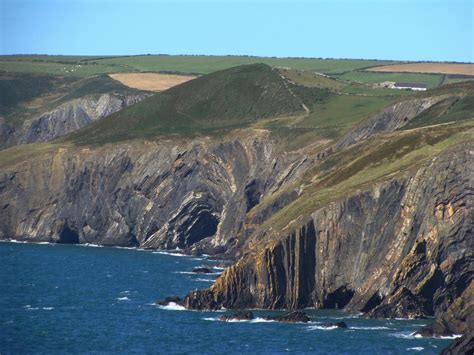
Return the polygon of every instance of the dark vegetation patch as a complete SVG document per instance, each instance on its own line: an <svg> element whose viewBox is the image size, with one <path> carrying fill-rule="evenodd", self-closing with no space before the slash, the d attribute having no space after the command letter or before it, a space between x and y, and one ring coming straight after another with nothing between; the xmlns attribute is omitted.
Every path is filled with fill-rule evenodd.
<svg viewBox="0 0 474 355"><path fill-rule="evenodd" d="M135 94L140 93L140 90L130 88L111 78L107 75L99 75L80 80L72 85L71 86L66 94L62 96L59 102L63 102L74 99L89 95L102 94L107 93L130 94Z"/></svg>
<svg viewBox="0 0 474 355"><path fill-rule="evenodd" d="M25 120L34 116L50 110L69 100L75 99L89 95L94 95L107 93L128 94L136 94L141 92L138 90L132 89L111 78L106 75L99 75L80 80L78 78L43 74L11 73L0 73L0 114L6 118L7 123L14 125L20 124Z"/></svg>
<svg viewBox="0 0 474 355"><path fill-rule="evenodd" d="M18 74L0 73L0 114L5 115L10 113L23 103L40 96L48 94L59 88L61 88L65 85L73 83L74 79L42 74Z"/></svg>

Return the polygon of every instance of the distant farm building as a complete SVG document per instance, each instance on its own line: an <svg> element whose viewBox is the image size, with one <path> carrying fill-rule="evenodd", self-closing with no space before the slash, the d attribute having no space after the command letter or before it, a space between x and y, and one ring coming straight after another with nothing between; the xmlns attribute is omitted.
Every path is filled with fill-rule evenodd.
<svg viewBox="0 0 474 355"><path fill-rule="evenodd" d="M425 91L427 90L427 85L425 84L416 83L402 82L396 82L393 86L394 89L406 90Z"/></svg>

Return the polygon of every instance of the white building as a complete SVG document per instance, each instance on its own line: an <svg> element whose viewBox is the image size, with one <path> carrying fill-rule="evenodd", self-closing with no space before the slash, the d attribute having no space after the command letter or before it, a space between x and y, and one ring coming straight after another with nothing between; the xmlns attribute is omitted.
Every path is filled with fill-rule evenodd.
<svg viewBox="0 0 474 355"><path fill-rule="evenodd" d="M425 84L416 83L402 82L396 82L393 86L394 89L406 90L425 91L427 90L427 85Z"/></svg>

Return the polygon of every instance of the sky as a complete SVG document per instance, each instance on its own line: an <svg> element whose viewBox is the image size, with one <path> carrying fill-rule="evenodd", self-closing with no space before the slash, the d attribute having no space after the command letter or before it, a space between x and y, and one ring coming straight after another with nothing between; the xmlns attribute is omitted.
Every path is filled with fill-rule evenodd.
<svg viewBox="0 0 474 355"><path fill-rule="evenodd" d="M152 0L0 0L0 54L118 55L157 54L256 55L261 56L383 59L450 61L474 62L474 0L275 0L235 0L231 1L203 0L172 1Z"/></svg>

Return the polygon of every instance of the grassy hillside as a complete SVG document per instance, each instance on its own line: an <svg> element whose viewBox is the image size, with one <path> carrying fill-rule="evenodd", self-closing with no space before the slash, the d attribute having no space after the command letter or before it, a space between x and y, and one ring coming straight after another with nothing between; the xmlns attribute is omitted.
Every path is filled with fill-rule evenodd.
<svg viewBox="0 0 474 355"><path fill-rule="evenodd" d="M218 130L244 126L261 119L280 116L299 114L304 112L301 99L295 96L289 89L286 83L280 76L277 71L264 64L242 66L216 72L187 82L155 95L129 108L100 121L70 137L76 142L89 143L100 143L132 138L149 137L160 134L180 134L211 133Z"/></svg>

